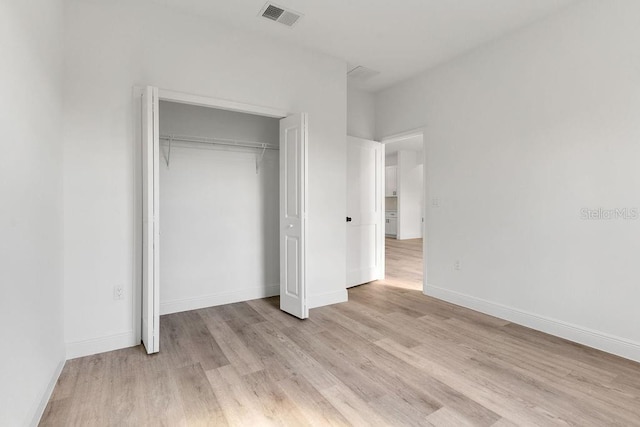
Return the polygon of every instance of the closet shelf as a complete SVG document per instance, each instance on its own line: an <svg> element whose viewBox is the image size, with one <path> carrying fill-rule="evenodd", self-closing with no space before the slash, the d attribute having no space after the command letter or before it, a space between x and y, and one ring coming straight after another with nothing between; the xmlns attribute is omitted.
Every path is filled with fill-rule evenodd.
<svg viewBox="0 0 640 427"><path fill-rule="evenodd" d="M198 143L231 147L236 147L244 149L254 149L261 150L261 154L256 157L256 173L259 173L260 166L263 160L265 151L268 150L279 150L278 146L273 144L253 141L247 141L231 139L207 137L203 137L179 135L160 135L158 139L168 141L168 152L163 154L168 168L170 164L171 148L173 142L183 142Z"/></svg>
<svg viewBox="0 0 640 427"><path fill-rule="evenodd" d="M278 150L278 146L273 144L253 141L248 141L210 137L203 137L179 135L160 135L160 139L171 142L186 142L210 144L218 145L231 146L246 148Z"/></svg>

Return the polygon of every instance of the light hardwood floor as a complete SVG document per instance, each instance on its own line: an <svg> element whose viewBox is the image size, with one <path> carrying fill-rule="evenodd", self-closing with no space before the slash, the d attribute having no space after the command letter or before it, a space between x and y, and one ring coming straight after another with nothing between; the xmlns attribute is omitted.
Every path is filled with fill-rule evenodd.
<svg viewBox="0 0 640 427"><path fill-rule="evenodd" d="M40 424L46 426L111 426L292 425L370 425L501 426L524 425L625 426L640 425L640 365L507 322L427 297L414 288L422 267L408 265L409 256L419 260L415 240L388 244L389 280L349 289L349 302L312 310L310 318L302 322L279 311L277 297L164 316L161 320L161 353L147 357L141 346L68 361ZM402 279L402 270L407 272L406 283Z"/></svg>
<svg viewBox="0 0 640 427"><path fill-rule="evenodd" d="M408 289L422 290L423 286L423 239L417 239L399 240L387 237L385 240L385 280L377 283Z"/></svg>

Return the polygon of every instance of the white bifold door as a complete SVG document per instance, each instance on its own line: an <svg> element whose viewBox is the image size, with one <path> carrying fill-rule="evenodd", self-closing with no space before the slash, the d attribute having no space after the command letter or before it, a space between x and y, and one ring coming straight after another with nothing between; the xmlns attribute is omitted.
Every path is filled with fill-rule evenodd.
<svg viewBox="0 0 640 427"><path fill-rule="evenodd" d="M297 317L303 319L308 317L308 309L306 301L306 232L307 210L307 115L303 113L290 116L280 121L280 273L280 309Z"/></svg>
<svg viewBox="0 0 640 427"><path fill-rule="evenodd" d="M144 87L142 95L142 185L142 208L143 216L142 247L142 341L148 354L159 352L159 214L159 112L158 89L153 87Z"/></svg>
<svg viewBox="0 0 640 427"><path fill-rule="evenodd" d="M384 151L381 143L347 136L347 181L346 185L347 193L347 275L346 279L347 287L353 286L384 278L384 186L383 161Z"/></svg>

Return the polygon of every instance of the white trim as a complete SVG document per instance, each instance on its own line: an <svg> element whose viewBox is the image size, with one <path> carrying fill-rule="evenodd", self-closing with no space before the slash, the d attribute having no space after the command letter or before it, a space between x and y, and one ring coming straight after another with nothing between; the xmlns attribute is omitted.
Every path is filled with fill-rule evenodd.
<svg viewBox="0 0 640 427"><path fill-rule="evenodd" d="M329 305L339 303L346 302L348 299L348 293L346 289L342 289L337 291L319 294L311 295L308 296L307 299L308 308L310 309Z"/></svg>
<svg viewBox="0 0 640 427"><path fill-rule="evenodd" d="M142 227L143 222L142 197L142 169L141 165L142 159L142 129L141 131L142 110L141 99L143 91L142 86L133 86L133 112L134 116L133 137L132 155L134 176L133 177L134 213L132 228L133 235L132 239L134 247L133 256L132 286L131 293L132 327L137 341L141 343L142 329Z"/></svg>
<svg viewBox="0 0 640 427"><path fill-rule="evenodd" d="M198 297L181 299L177 300L162 302L160 305L160 314L162 315L175 313L215 306L240 302L279 295L280 293L280 284L257 288L253 288Z"/></svg>
<svg viewBox="0 0 640 427"><path fill-rule="evenodd" d="M428 273L427 275L428 265L427 261L428 257L428 229L427 229L430 201L430 196L428 172L429 146L423 132L423 213L422 211L423 219L422 229L423 249L423 292L426 292L426 288L428 281Z"/></svg>
<svg viewBox="0 0 640 427"><path fill-rule="evenodd" d="M380 150L381 160L377 163L381 165L379 186L380 185L381 202L380 211L381 218L380 219L381 229L378 235L381 240L379 258L379 264L380 264L378 280L384 280L386 276L386 201L386 147L381 142Z"/></svg>
<svg viewBox="0 0 640 427"><path fill-rule="evenodd" d="M35 427L38 426L46 408L50 398L64 367L66 360L63 358L59 363L55 370L47 387L41 399L36 408L31 422L32 423L28 424Z"/></svg>
<svg viewBox="0 0 640 427"><path fill-rule="evenodd" d="M159 89L159 99L161 100L206 107L246 113L275 118L282 118L287 117L288 113L286 111L274 108L247 104L233 101L185 93L163 89Z"/></svg>
<svg viewBox="0 0 640 427"><path fill-rule="evenodd" d="M136 332L132 330L127 332L91 339L80 341L66 343L66 348L67 360L120 349L135 346L140 344L140 340L136 336Z"/></svg>
<svg viewBox="0 0 640 427"><path fill-rule="evenodd" d="M422 128L418 128L394 134L381 138L380 142L383 144L394 143L392 142L397 142L408 139L418 136L424 136L424 127L420 127ZM423 142L424 144L424 139Z"/></svg>
<svg viewBox="0 0 640 427"><path fill-rule="evenodd" d="M640 343L591 329L539 315L475 297L432 285L425 285L424 294L433 297L474 310L546 333L632 360L640 362Z"/></svg>

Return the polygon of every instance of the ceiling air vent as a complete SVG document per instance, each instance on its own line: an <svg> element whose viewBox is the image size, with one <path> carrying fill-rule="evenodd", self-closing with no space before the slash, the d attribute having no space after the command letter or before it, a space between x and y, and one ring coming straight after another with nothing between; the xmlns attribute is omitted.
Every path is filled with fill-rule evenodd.
<svg viewBox="0 0 640 427"><path fill-rule="evenodd" d="M352 68L347 72L348 78L362 82L367 80L379 74L379 71L373 70L363 66L356 66Z"/></svg>
<svg viewBox="0 0 640 427"><path fill-rule="evenodd" d="M290 9L286 9L271 3L266 3L260 12L260 16L285 25L291 28L303 15Z"/></svg>

